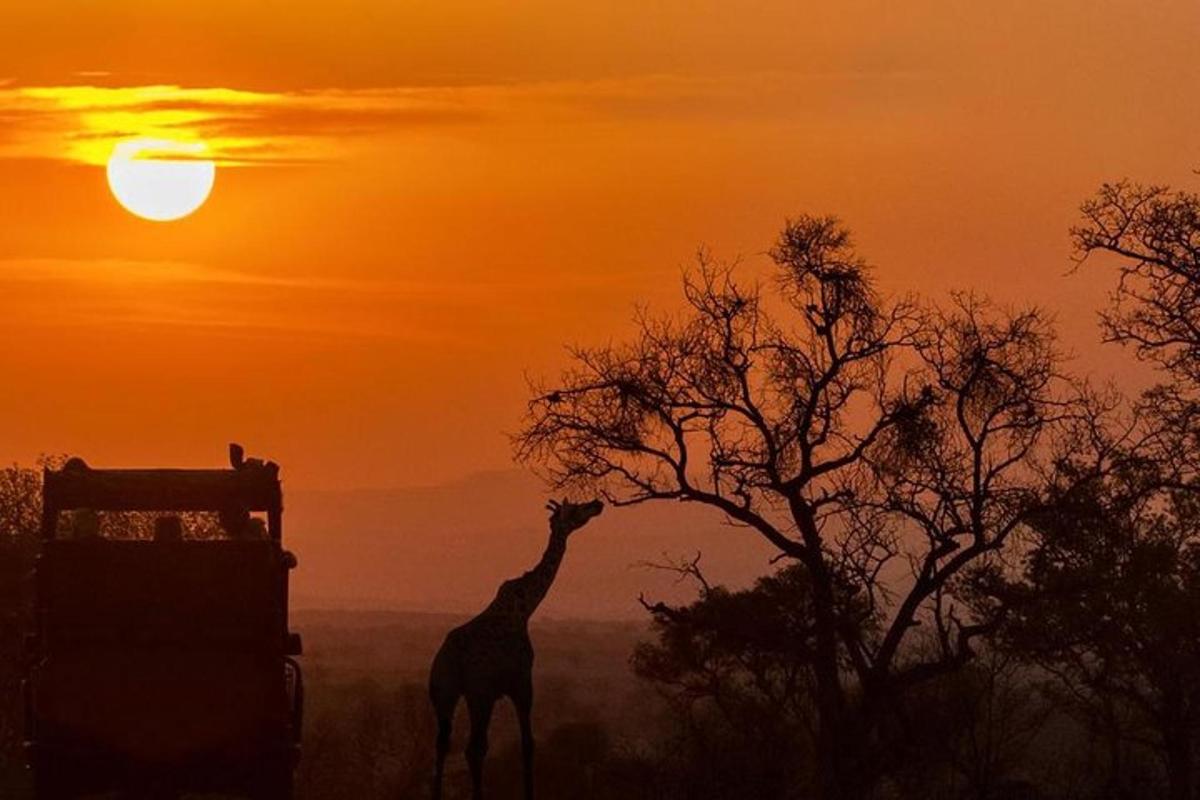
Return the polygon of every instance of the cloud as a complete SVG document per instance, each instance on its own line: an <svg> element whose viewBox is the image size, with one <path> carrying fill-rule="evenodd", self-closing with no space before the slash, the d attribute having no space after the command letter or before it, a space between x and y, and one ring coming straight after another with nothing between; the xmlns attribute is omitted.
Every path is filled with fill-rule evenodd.
<svg viewBox="0 0 1200 800"><path fill-rule="evenodd" d="M96 165L104 164L117 141L137 137L207 142L216 161L227 165L318 160L336 158L348 138L382 131L479 120L480 111L466 108L440 91L400 89L392 90L265 92L220 88L191 88L168 85L109 87L87 85L26 87L0 84L0 119L5 133L0 136L0 157L52 158Z"/></svg>
<svg viewBox="0 0 1200 800"><path fill-rule="evenodd" d="M890 107L919 95L929 75L900 71L837 71L826 73L773 72L752 75L689 77L650 75L628 78L455 86L398 87L378 89L321 89L275 92L216 87L157 85L115 87L91 85L55 86L0 85L0 158L50 158L96 165L105 164L116 142L134 137L206 142L218 163L241 166L335 160L349 156L358 144L376 137L445 126L515 122L543 126L605 120L804 118Z"/></svg>
<svg viewBox="0 0 1200 800"><path fill-rule="evenodd" d="M332 289L353 286L350 282L338 282L316 279L267 276L210 267L182 261L140 260L107 258L91 259L21 258L0 260L0 283L119 283L123 285L135 284L220 284L232 286L258 286L288 288Z"/></svg>
<svg viewBox="0 0 1200 800"><path fill-rule="evenodd" d="M460 325L464 319L485 319L499 304L506 307L518 300L532 302L568 291L601 291L604 287L586 278L564 278L563 285L545 281L511 282L326 279L321 277L260 274L182 261L122 259L0 258L0 328L190 329L232 336L256 337L291 333L325 338L398 340L420 342L467 342Z"/></svg>
<svg viewBox="0 0 1200 800"><path fill-rule="evenodd" d="M103 258L93 259L22 258L0 260L0 324L9 327L189 328L252 336L288 332L340 337L365 337L428 340L433 334L419 326L398 323L393 309L396 304L469 302L461 287L323 279L311 277L262 275L186 262Z"/></svg>

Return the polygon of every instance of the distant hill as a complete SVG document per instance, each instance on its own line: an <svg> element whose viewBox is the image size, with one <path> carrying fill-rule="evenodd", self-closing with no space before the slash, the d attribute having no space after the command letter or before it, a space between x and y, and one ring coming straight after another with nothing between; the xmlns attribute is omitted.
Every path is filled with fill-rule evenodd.
<svg viewBox="0 0 1200 800"><path fill-rule="evenodd" d="M524 571L540 557L547 537L544 490L528 473L513 470L475 474L456 482L427 487L342 491L295 491L287 493L286 529L288 545L300 558L292 587L295 608L364 610L391 609L428 613L471 614L491 600L500 581ZM574 535L558 581L539 614L540 618L643 619L645 614L636 601L640 591L655 599L691 597L691 587L678 585L674 575L637 566L639 562L704 553L703 563L711 580L741 585L768 571L771 552L752 532L726 525L710 510L674 503L658 503L640 507L612 509Z"/></svg>

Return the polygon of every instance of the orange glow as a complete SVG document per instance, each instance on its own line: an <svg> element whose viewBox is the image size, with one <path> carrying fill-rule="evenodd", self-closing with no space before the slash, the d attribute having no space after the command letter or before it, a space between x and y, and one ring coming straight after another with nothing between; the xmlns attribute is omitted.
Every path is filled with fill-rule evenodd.
<svg viewBox="0 0 1200 800"><path fill-rule="evenodd" d="M7 345L0 349L0 457L28 462L41 451L81 453L97 464L210 463L213 447L235 437L284 464L292 487L362 487L439 481L510 464L507 439L525 400L525 376L552 373L563 363L562 345L620 337L636 303L674 304L680 267L701 244L754 270L784 217L804 211L841 214L888 289L936 294L971 287L1009 301L1035 298L1057 313L1067 344L1106 374L1124 367L1095 344L1094 314L1107 290L1103 280L1065 277L1073 209L1103 180L1124 176L1186 184L1200 159L1196 3L971 4L926 0L896 8L864 0L828 4L669 2L616 6L602 2L464 3L300 2L287 7L222 0L202 4L124 0L73 7L69 26L50 4L19 0L6 6L0 69L0 322ZM138 137L206 143L220 176L203 210L169 225L146 225L112 202L104 168L116 142Z"/></svg>

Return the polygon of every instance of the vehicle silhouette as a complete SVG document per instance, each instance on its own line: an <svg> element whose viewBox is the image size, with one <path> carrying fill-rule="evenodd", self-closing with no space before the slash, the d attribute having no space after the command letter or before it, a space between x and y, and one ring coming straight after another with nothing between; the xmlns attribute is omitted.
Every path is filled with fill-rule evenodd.
<svg viewBox="0 0 1200 800"><path fill-rule="evenodd" d="M59 799L111 791L140 796L169 797L185 792L217 792L271 800L291 797L292 773L299 756L303 698L298 636L288 629L288 572L297 562L282 546L282 497L277 464L242 457L241 447L230 447L232 468L205 470L93 470L78 458L44 474L42 546L35 568L33 629L28 637L25 691L27 752L38 800ZM103 535L94 518L109 512L129 512L116 519L148 518L150 513L215 514L221 523L204 539L185 538L179 516L157 516L152 537L134 539ZM61 535L67 514L75 516L74 536ZM266 513L265 525L251 514Z"/></svg>

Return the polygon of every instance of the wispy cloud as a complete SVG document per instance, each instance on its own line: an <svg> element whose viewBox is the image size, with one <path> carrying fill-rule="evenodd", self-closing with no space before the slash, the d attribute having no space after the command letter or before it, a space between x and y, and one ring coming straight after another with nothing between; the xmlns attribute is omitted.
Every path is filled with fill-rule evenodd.
<svg viewBox="0 0 1200 800"><path fill-rule="evenodd" d="M24 258L0 260L0 324L17 327L186 328L255 336L275 331L341 337L398 338L424 340L434 338L434 332L395 313L397 306L434 303L471 302L461 287L369 282L255 274L187 262L101 258L93 259Z"/></svg>
<svg viewBox="0 0 1200 800"><path fill-rule="evenodd" d="M369 285L348 281L338 281L316 278L259 275L179 261L117 259L111 258L84 259L36 258L0 259L0 283L63 283L118 284L124 286L136 284L201 284L252 287L267 287L329 291L357 291L370 289Z"/></svg>
<svg viewBox="0 0 1200 800"><path fill-rule="evenodd" d="M331 90L296 92L264 92L222 88L191 88L168 85L109 87L87 85L26 87L0 84L0 114L6 133L0 135L0 157L33 157L59 159L98 165L106 162L116 142L134 137L206 142L214 159L228 165L335 158L345 137L389 129L477 120L479 113L434 90Z"/></svg>
<svg viewBox="0 0 1200 800"><path fill-rule="evenodd" d="M825 73L765 73L756 75L689 77L654 75L616 79L457 86L398 87L379 89L321 89L281 92L252 91L233 88L160 85L113 87L92 85L30 86L0 83L0 157L51 158L98 165L106 162L115 143L131 137L206 142L214 159L229 166L334 159L345 156L361 139L436 126L489 122L531 122L544 125L607 119L685 119L708 115L724 119L826 115L879 106L883 100L911 93L912 84L929 78L921 73L844 71Z"/></svg>
<svg viewBox="0 0 1200 800"><path fill-rule="evenodd" d="M297 334L327 338L370 338L429 342L462 340L464 320L483 320L494 315L497 305L508 308L518 301L527 303L563 292L600 291L604 288L583 279L568 280L569 286L544 282L486 282L394 280L352 280L259 274L181 261L121 259L0 258L0 328L78 327L195 330L255 338L275 334Z"/></svg>

